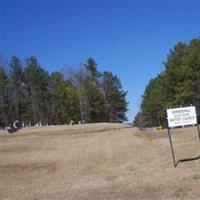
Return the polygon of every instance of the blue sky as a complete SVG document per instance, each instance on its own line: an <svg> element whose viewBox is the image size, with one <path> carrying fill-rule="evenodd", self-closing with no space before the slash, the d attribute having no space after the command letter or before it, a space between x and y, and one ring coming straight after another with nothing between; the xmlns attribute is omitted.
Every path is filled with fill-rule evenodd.
<svg viewBox="0 0 200 200"><path fill-rule="evenodd" d="M128 120L132 121L135 115L139 110L139 106L142 100L141 96L149 80L154 77L164 69L163 63L170 49L179 41L188 42L193 38L200 36L200 1L129 1L131 0L119 1L60 1L18 1L10 0L4 1L0 0L0 52L6 63L11 56L15 55L23 59L33 55L37 57L40 65L50 72L58 70L64 66L69 65L77 66L80 63L84 63L88 57L93 57L98 64L98 70L103 71L108 70L119 76L124 89L128 91L127 99L129 102Z"/></svg>

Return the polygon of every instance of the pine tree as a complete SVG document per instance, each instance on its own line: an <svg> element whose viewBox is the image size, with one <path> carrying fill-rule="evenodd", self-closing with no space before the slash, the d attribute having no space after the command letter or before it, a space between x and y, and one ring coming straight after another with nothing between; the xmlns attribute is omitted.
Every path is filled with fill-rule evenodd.
<svg viewBox="0 0 200 200"><path fill-rule="evenodd" d="M6 110L7 110L8 106L7 95L6 96L7 91L8 77L4 69L3 65L4 64L0 65L0 125L1 127L5 127L9 122L8 121L8 114Z"/></svg>
<svg viewBox="0 0 200 200"><path fill-rule="evenodd" d="M89 58L88 57L87 62L85 65L86 71L88 72L88 76L92 81L97 83L98 81L98 79L101 75L101 73L97 71L97 64L96 62L93 58Z"/></svg>
<svg viewBox="0 0 200 200"><path fill-rule="evenodd" d="M122 87L120 81L118 77L113 75L111 72L104 72L103 75L103 82L102 87L103 85L103 91L105 96L106 106L106 120L109 122L122 122L128 119L126 117L127 107L128 103L127 103L125 98L127 94L127 92L122 91Z"/></svg>
<svg viewBox="0 0 200 200"><path fill-rule="evenodd" d="M12 114L15 118L16 119L21 121L22 122L24 120L23 117L25 105L25 96L24 79L24 75L23 68L19 59L15 56L14 55L11 59L9 66L10 66L10 85L12 88L12 96L14 109Z"/></svg>
<svg viewBox="0 0 200 200"><path fill-rule="evenodd" d="M35 123L40 121L44 124L48 123L47 118L48 120L48 103L49 105L48 96L48 90L49 78L48 74L45 70L41 68L37 61L38 60L34 57L30 57L27 61L27 66L25 69L25 77L29 101L31 103L29 113L32 113L33 119L32 117L32 122Z"/></svg>
<svg viewBox="0 0 200 200"><path fill-rule="evenodd" d="M189 44L179 43L171 50L167 58L167 60L164 64L165 70L161 73L155 78L150 81L146 88L144 93L143 98L141 105L141 111L136 117L134 124L138 126L156 126L161 125L166 126L166 110L169 106L171 107L188 106L192 104L196 107L198 113L200 113L200 39L192 39ZM200 122L200 117L198 114L198 122Z"/></svg>
<svg viewBox="0 0 200 200"><path fill-rule="evenodd" d="M9 72L7 76L2 64L0 67L0 91L1 95L0 102L0 126L10 125L17 119L21 121L25 125L40 123L45 124L67 124L72 120L76 122L81 120L87 122L101 122L105 121L114 122L121 122L126 119L125 114L127 110L127 103L125 99L126 93L122 89L120 81L117 76L112 75L110 72L105 72L103 76L97 69L97 64L95 60L91 58L88 59L85 65L85 69L81 68L77 71L74 70L74 74L65 79L61 73L56 71L49 75L39 64L35 57L28 58L25 67L23 67L21 61L15 56L11 58L9 65Z"/></svg>
<svg viewBox="0 0 200 200"><path fill-rule="evenodd" d="M86 114L85 118L86 122L100 122L105 121L105 107L104 98L102 93L100 89L91 79L87 78L86 79L84 82L84 96L86 100Z"/></svg>

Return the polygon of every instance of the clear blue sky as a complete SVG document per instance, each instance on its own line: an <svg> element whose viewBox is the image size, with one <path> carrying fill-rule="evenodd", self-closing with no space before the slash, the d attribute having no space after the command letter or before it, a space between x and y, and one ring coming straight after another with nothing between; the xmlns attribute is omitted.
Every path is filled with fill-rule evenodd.
<svg viewBox="0 0 200 200"><path fill-rule="evenodd" d="M154 77L164 69L163 63L170 49L179 41L187 42L193 38L200 36L200 1L121 1L88 1L49 1L15 1L10 0L4 1L0 0L0 53L7 62L11 56L15 55L23 59L33 55L37 57L41 66L50 72L57 70L66 65L77 65L84 62L88 57L92 57L96 60L100 71L109 70L120 77L124 89L128 91L127 99L130 103L129 104L128 120L131 121L139 110L139 106L141 102L141 96L149 80Z"/></svg>

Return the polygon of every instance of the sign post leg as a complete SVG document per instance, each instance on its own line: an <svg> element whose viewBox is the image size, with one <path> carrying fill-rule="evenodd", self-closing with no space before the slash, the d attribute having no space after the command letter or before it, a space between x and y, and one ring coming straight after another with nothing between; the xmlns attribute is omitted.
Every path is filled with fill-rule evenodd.
<svg viewBox="0 0 200 200"><path fill-rule="evenodd" d="M199 138L199 142L200 140L200 129L198 123L197 126Z"/></svg>
<svg viewBox="0 0 200 200"><path fill-rule="evenodd" d="M176 163L175 159L174 150L173 148L171 136L170 130L168 127L168 133L170 144L172 155L174 167L176 167Z"/></svg>

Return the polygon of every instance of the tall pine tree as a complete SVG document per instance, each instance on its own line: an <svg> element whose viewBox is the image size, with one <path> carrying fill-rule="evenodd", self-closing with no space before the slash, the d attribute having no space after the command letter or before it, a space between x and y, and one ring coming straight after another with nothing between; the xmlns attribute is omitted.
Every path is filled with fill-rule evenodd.
<svg viewBox="0 0 200 200"><path fill-rule="evenodd" d="M105 96L106 112L106 120L109 122L122 122L128 119L126 117L127 107L128 103L127 103L125 98L127 93L122 90L122 87L120 81L118 77L113 75L111 72L104 72L103 75L103 82L102 87L103 85L103 91Z"/></svg>

